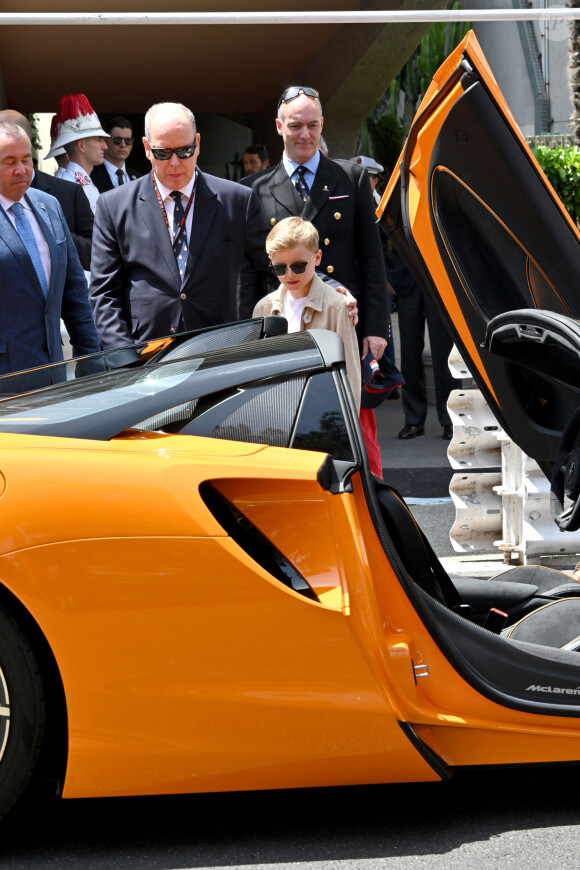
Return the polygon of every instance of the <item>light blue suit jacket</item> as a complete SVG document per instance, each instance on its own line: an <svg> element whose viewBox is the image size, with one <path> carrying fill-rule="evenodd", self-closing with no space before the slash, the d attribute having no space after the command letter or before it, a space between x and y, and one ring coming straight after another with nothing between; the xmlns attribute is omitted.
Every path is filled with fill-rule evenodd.
<svg viewBox="0 0 580 870"><path fill-rule="evenodd" d="M60 325L61 315L69 333L76 356L97 352L100 347L89 306L87 282L60 206L54 197L38 190L28 189L26 198L37 218L49 246L51 261L51 278L46 300L33 265L27 251L7 213L0 206L0 374L46 365L63 359Z"/></svg>

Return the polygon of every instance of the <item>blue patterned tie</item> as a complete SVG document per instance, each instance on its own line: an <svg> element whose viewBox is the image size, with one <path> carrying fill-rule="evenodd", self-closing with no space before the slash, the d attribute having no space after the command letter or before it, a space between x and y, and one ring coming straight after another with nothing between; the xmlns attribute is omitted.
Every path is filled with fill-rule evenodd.
<svg viewBox="0 0 580 870"><path fill-rule="evenodd" d="M18 202L13 204L10 208L15 218L16 228L19 235L27 250L39 280L45 298L47 297L48 291L45 274L40 255L32 228L24 212L22 204Z"/></svg>
<svg viewBox="0 0 580 870"><path fill-rule="evenodd" d="M309 189L306 183L305 178L306 168L303 166L299 166L295 171L296 178L294 183L297 190L301 198L304 202L308 199L309 193Z"/></svg>
<svg viewBox="0 0 580 870"><path fill-rule="evenodd" d="M173 249L180 276L183 281L188 255L187 235L185 224L182 228L180 233L179 230L180 224L184 214L181 191L173 191L169 194L173 199L175 203L173 219L174 238L173 245ZM176 237L177 231L180 234Z"/></svg>

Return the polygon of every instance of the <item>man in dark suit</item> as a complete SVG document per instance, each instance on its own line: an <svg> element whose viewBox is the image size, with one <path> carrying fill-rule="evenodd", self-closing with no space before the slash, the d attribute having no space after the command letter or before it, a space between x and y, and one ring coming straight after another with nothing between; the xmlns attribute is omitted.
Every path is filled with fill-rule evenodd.
<svg viewBox="0 0 580 870"><path fill-rule="evenodd" d="M63 181L48 174L35 169L33 175L31 187L50 194L56 198L60 204L83 268L90 271L91 244L94 219L92 211L85 195L79 186L70 182ZM10 122L18 125L25 131L29 139L32 139L32 129L28 118L18 111L9 109L0 111L0 122Z"/></svg>
<svg viewBox="0 0 580 870"><path fill-rule="evenodd" d="M121 116L114 116L103 124L104 130L109 134L110 138L106 140L106 149L103 163L94 167L90 177L100 193L104 193L126 183L141 177L142 173L129 166L126 162L130 156L134 142L132 126L129 120Z"/></svg>
<svg viewBox="0 0 580 870"><path fill-rule="evenodd" d="M453 345L453 341L435 307L422 291L396 251L392 249L387 268L388 280L396 292L400 340L401 368L405 381L402 391L402 402L406 423L397 436L405 441L423 435L428 408L427 392L423 354L425 342L425 324L428 329L436 403L436 411L444 440L452 440L453 428L447 405L449 395L456 383L449 369L448 360Z"/></svg>
<svg viewBox="0 0 580 870"><path fill-rule="evenodd" d="M100 349L87 298L87 283L61 209L56 199L38 190L29 189L33 171L31 143L23 128L15 124L0 122L0 306L2 313L0 332L0 374L49 364L63 359L60 329L60 317L65 321L76 355L95 353Z"/></svg>
<svg viewBox="0 0 580 870"><path fill-rule="evenodd" d="M235 183L204 174L196 167L201 142L193 114L182 104L164 103L152 107L146 115L144 145L146 154L152 165L153 173L103 195L98 199L93 240L90 299L97 330L104 348L116 347L139 339L149 339L183 331L237 320L237 279L242 259L246 256L256 270L267 271L268 261L264 247L265 229L258 200L252 190Z"/></svg>
<svg viewBox="0 0 580 870"><path fill-rule="evenodd" d="M319 231L323 255L319 269L348 288L357 300L359 311L359 333L362 338L362 356L370 349L377 360L382 356L388 335L387 288L383 257L368 176L364 168L347 160L331 160L321 154L319 148L323 124L321 105L316 91L306 87L289 87L281 97L276 124L278 132L284 142L284 154L280 164L243 179L242 184L249 186L258 194L266 224L270 226L291 215L299 216L313 223ZM245 267L240 282L241 316L247 316L264 291L258 275Z"/></svg>

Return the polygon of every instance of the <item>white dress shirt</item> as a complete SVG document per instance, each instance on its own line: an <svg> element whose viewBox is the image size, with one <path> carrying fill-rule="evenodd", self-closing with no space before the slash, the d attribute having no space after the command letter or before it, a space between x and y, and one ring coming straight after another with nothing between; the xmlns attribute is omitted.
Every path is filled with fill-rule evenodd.
<svg viewBox="0 0 580 870"><path fill-rule="evenodd" d="M298 176L294 176L294 173L298 166L303 165L306 171L304 178L309 190L311 190L320 161L320 151L317 150L316 152L310 160L303 164L299 164L291 160L284 150L283 154L282 161L287 172L293 183Z"/></svg>
<svg viewBox="0 0 580 870"><path fill-rule="evenodd" d="M129 183L130 179L126 170L125 164L124 162L120 168L116 166L105 158L103 164L107 170L110 177L112 183L114 187L119 187L119 177L117 174L118 170L121 169L123 176L123 183Z"/></svg>
<svg viewBox="0 0 580 870"><path fill-rule="evenodd" d="M99 192L96 186L94 185L89 176L81 166L70 160L68 165L61 177L65 180L81 184L94 214L95 213L97 200L99 196Z"/></svg>
<svg viewBox="0 0 580 870"><path fill-rule="evenodd" d="M51 267L51 259L49 247L42 229L31 207L24 196L19 201L23 207L24 213L32 229L40 256L46 281L47 288L50 287ZM15 217L10 208L15 202L7 198L0 194L0 204L7 214L17 232Z"/></svg>
<svg viewBox="0 0 580 870"><path fill-rule="evenodd" d="M170 195L172 190L164 186L155 175L156 183L164 205L168 221L168 230L172 246L174 236L173 221L175 204L174 200ZM185 212L187 207L189 200L192 195L195 181L197 174L197 170L188 184L184 187L180 189L182 196L182 204ZM195 201L192 204L186 219L185 228L187 240L189 245Z"/></svg>

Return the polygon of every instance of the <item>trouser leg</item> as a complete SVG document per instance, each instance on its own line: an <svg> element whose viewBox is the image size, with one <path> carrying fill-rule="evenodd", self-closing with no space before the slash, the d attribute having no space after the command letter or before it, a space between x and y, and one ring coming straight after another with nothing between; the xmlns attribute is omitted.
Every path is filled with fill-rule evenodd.
<svg viewBox="0 0 580 870"><path fill-rule="evenodd" d="M452 424L447 408L447 401L450 393L454 386L454 380L449 369L448 360L453 344L453 340L446 328L439 314L429 300L425 298L425 310L429 334L436 400L436 409L439 422L442 427Z"/></svg>
<svg viewBox="0 0 580 870"><path fill-rule="evenodd" d="M427 405L425 375L423 361L425 318L422 293L416 283L411 291L406 295L398 297L398 304L401 368L405 383L402 389L402 402L406 424L415 425L423 425L427 412Z"/></svg>

